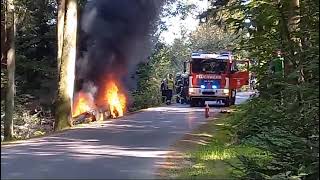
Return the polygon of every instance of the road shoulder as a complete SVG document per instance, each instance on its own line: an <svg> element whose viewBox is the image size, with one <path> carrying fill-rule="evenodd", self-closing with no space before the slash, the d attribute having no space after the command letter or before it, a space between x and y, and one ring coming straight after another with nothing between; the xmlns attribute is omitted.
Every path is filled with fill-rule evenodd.
<svg viewBox="0 0 320 180"><path fill-rule="evenodd" d="M171 146L170 149L173 152L169 154L165 162L157 166L159 167L157 172L157 176L162 179L162 178L166 178L172 179L184 177L183 172L191 168L195 164L192 160L190 154L197 151L200 148L209 144L215 134L214 131L216 131L216 124L222 121L226 115L221 113L215 113L213 117L208 118L206 123L200 126L196 129L190 133L185 134L184 137Z"/></svg>
<svg viewBox="0 0 320 180"><path fill-rule="evenodd" d="M241 176L241 172L234 168L241 166L241 165L238 159L238 155L248 155L250 156L261 153L257 149L245 146L235 143L235 136L231 133L229 123L228 123L230 115L229 114L216 113L215 117L207 119L207 123L202 125L191 133L186 134L183 138L170 147L174 153L169 154L165 162L165 163L160 164L157 173L158 178L163 179L214 179L230 179Z"/></svg>

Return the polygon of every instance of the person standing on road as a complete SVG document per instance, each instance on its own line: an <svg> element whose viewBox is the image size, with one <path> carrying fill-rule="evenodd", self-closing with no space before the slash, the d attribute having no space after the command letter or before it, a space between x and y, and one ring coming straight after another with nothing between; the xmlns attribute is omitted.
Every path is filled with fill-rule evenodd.
<svg viewBox="0 0 320 180"><path fill-rule="evenodd" d="M173 95L173 91L175 87L174 80L173 81L173 76L172 74L168 74L167 81L167 88L168 86L167 95L167 99L166 101L168 105L171 104L171 100Z"/></svg>
<svg viewBox="0 0 320 180"><path fill-rule="evenodd" d="M181 92L183 84L182 83L182 78L181 73L177 73L176 76L175 81L175 85L176 101L178 103L180 103L181 99Z"/></svg>
<svg viewBox="0 0 320 180"><path fill-rule="evenodd" d="M161 82L161 89L160 87L162 98L162 103L164 103L166 99L167 95L167 88L168 90L167 86L166 79L163 79Z"/></svg>
<svg viewBox="0 0 320 180"><path fill-rule="evenodd" d="M187 97L188 91L189 86L188 81L189 76L185 74L183 74L181 80L182 78L182 84L180 96L181 97L180 102L181 100L181 104L186 103L188 103Z"/></svg>

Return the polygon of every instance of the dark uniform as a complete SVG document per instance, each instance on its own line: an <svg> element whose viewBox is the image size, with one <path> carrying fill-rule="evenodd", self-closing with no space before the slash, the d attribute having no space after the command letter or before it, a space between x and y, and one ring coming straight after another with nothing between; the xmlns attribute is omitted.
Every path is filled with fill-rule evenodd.
<svg viewBox="0 0 320 180"><path fill-rule="evenodd" d="M181 103L188 103L187 97L188 95L189 81L189 77L186 75L182 75L182 87L180 95L181 97Z"/></svg>
<svg viewBox="0 0 320 180"><path fill-rule="evenodd" d="M171 100L173 95L173 91L175 87L174 83L173 76L172 74L169 74L166 83L167 81L167 88L168 86L167 93L167 97L166 101L168 105L171 104Z"/></svg>
<svg viewBox="0 0 320 180"><path fill-rule="evenodd" d="M165 79L161 81L161 88L162 102L163 104L165 102L167 94L167 88L168 90L167 84Z"/></svg>
<svg viewBox="0 0 320 180"><path fill-rule="evenodd" d="M175 85L176 85L177 102L178 103L182 103L180 104L187 103L188 86L188 76L183 74L179 74L179 76L177 76Z"/></svg>
<svg viewBox="0 0 320 180"><path fill-rule="evenodd" d="M176 91L177 97L176 102L179 103L181 102L181 94L183 87L183 79L182 81L181 76L178 80L177 78L175 85L176 85Z"/></svg>

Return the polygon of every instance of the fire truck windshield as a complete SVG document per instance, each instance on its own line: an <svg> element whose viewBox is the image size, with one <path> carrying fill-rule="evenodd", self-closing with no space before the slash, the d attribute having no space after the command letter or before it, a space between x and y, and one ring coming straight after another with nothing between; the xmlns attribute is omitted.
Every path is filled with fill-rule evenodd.
<svg viewBox="0 0 320 180"><path fill-rule="evenodd" d="M191 63L192 69L192 73L207 73L218 74L225 73L227 69L227 62L220 61L215 59L192 59Z"/></svg>

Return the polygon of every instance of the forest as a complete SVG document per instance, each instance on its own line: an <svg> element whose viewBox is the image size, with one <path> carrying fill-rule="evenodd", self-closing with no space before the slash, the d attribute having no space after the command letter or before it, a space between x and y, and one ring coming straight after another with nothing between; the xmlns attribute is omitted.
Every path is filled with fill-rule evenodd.
<svg viewBox="0 0 320 180"><path fill-rule="evenodd" d="M207 10L196 16L200 23L193 32L181 30L180 36L174 39L172 44L165 43L160 37L163 32L167 30L167 24L161 19L176 17L183 19L186 15L195 13L196 4L189 4L182 0L166 0L160 5L159 16L152 22L155 27L150 33L151 48L148 55L136 65L130 81L134 81L134 87L128 89L129 104L128 111L133 111L161 105L161 94L160 87L161 81L170 73L175 74L183 71L183 62L189 59L192 52L200 50L211 52L226 50L232 51L238 59L250 59L252 63L249 70L257 76L257 95L244 104L237 106L235 112L231 115L232 121L230 127L233 143L253 146L268 153L270 158L240 156L242 179L319 179L319 0L251 0L247 1L225 0L209 0ZM74 87L67 80L77 71L76 65L83 54L86 38L78 26L82 26L81 20L87 0L1 0L1 133L2 141L22 140L52 133L72 126L71 108L70 91L77 88L77 77L73 80ZM284 73L280 75L270 73L270 64L277 50L281 52L284 62Z"/></svg>

